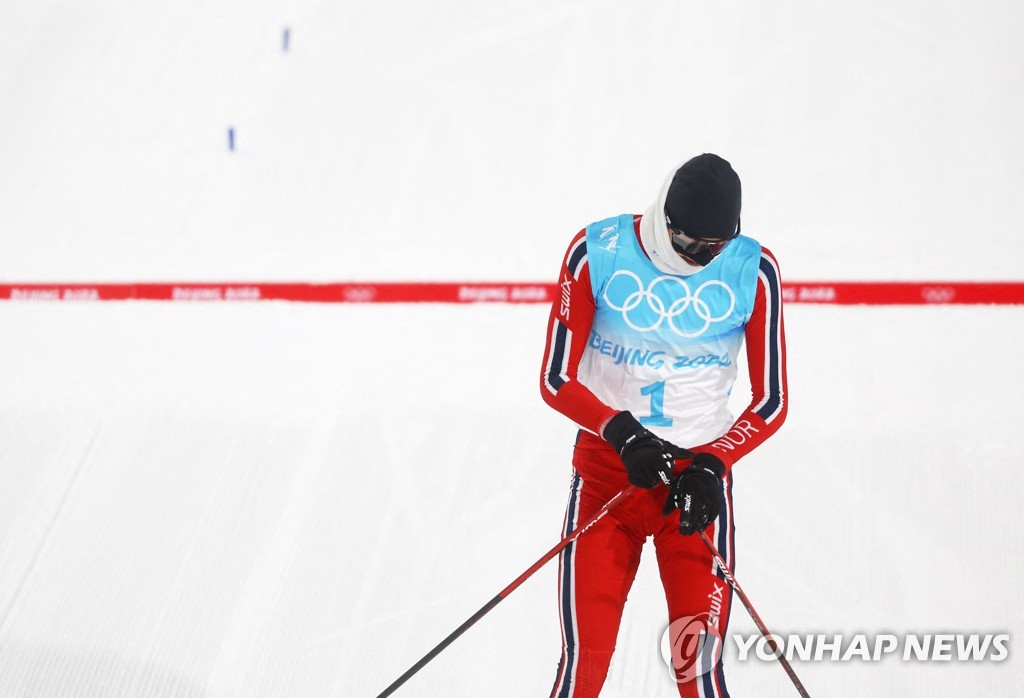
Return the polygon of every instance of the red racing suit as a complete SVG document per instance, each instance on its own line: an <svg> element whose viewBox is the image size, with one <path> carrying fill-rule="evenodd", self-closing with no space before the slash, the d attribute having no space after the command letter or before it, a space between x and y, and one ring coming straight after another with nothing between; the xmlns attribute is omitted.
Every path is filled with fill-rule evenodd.
<svg viewBox="0 0 1024 698"><path fill-rule="evenodd" d="M560 558L558 599L563 643L552 698L586 698L598 696L608 671L627 593L633 581L645 540L652 535L670 619L702 616L719 644L724 641L733 592L697 535L683 536L678 532L679 510L665 516L661 513L668 491L660 487L636 492L563 551ZM563 529L563 536L594 514L628 483L621 457L601 437L603 427L618 411L637 407L616 391L617 378L603 380L602 400L580 375L582 366L593 366L599 352L617 364L628 364L641 350L612 347L593 331L598 312L621 311L631 326L643 332L667 317L671 323L689 303L698 304L685 283L662 276L647 285L648 303L662 318L646 325L625 315L646 297L642 282L611 299L606 275L599 290L593 288L587 247L604 238L597 223L578 233L569 245L560 271L560 289L550 311L540 389L545 402L581 426L574 451L572 484ZM738 418L720 417L732 380L715 384L724 394L711 395L700 368L680 374L684 391L689 380L699 386L691 392L713 404L718 420L700 432L707 440L687 444L688 433L648 427L657 434L693 451L714 453L725 465L723 510L707 532L731 567L735 565L732 490L734 464L776 432L786 418L787 390L781 287L777 262L769 251L748 240L748 250L749 310L739 316L734 331L742 334L752 391L750 403ZM681 697L728 697L721 661L715 660L713 669L690 680L676 676ZM653 415L640 422L655 425L668 424L666 405L652 401ZM648 298L677 285L687 290L682 300ZM641 216L633 216L631 234L647 259L640 235ZM676 336L694 337L678 320ZM703 305L704 329L713 312ZM633 272L617 271L611 281L623 274L637 278ZM701 287L724 283L713 278ZM629 223L628 217L619 217L620 228ZM718 358L717 363L729 365L731 360ZM692 409L687 416L701 421ZM706 267L711 275L716 261ZM643 393L660 399L658 393ZM740 346L740 335L732 346Z"/></svg>

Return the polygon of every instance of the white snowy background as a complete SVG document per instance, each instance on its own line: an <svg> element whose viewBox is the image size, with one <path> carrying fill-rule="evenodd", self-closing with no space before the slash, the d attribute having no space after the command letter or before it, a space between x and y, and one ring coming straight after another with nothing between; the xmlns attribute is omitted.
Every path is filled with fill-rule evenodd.
<svg viewBox="0 0 1024 698"><path fill-rule="evenodd" d="M0 282L139 281L552 280L571 234L593 219L646 208L672 165L698 152L717 152L733 161L745 184L744 230L773 249L791 280L1021 280L1024 167L1024 7L1016 2L674 2L205 0L1 0L0 5ZM556 542L567 492L573 426L541 403L537 383L547 309L541 306L182 304L140 303L0 304L0 696L263 697L374 696ZM1002 662L800 662L795 666L813 696L1017 696L1024 672L1014 641L1023 628L1020 397L1024 378L1014 350L1024 344L1024 307L839 307L792 305L787 308L792 410L783 431L736 467L737 575L770 627L785 633L1012 633L1009 659ZM545 696L553 679L559 644L553 565L541 571L400 690L404 696ZM666 613L650 554L632 592L605 696L673 696L675 691L657 651ZM732 661L726 673L734 697L796 695L776 664ZM754 630L736 602L732 630ZM227 151L227 128L236 129L237 151Z"/></svg>

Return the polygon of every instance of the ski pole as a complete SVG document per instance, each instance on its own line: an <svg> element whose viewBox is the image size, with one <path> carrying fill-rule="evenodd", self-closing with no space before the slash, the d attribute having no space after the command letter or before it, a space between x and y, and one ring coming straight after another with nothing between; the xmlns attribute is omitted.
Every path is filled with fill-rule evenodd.
<svg viewBox="0 0 1024 698"><path fill-rule="evenodd" d="M811 698L782 651L754 608L717 549L704 531L700 531L699 534L728 583L734 588L759 631L766 640L802 698Z"/></svg>
<svg viewBox="0 0 1024 698"><path fill-rule="evenodd" d="M489 601L381 693L376 698L387 698L449 645L509 595L539 569L634 492L637 487L629 485L605 503L599 511L564 538L522 574Z"/></svg>

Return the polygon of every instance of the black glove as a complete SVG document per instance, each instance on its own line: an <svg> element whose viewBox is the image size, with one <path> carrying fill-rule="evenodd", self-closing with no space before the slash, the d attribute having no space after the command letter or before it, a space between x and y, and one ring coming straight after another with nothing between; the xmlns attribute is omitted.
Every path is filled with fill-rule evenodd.
<svg viewBox="0 0 1024 698"><path fill-rule="evenodd" d="M722 491L721 479L725 471L723 462L713 454L699 453L694 456L690 465L679 476L672 485L663 513L667 515L677 506L680 510L680 519L679 530L681 534L688 535L705 529L717 518L721 509Z"/></svg>
<svg viewBox="0 0 1024 698"><path fill-rule="evenodd" d="M629 482L636 486L648 489L662 483L670 485L675 460L693 457L692 452L681 448L659 438L645 428L628 412L620 412L608 422L603 431L603 437L619 452L624 464Z"/></svg>

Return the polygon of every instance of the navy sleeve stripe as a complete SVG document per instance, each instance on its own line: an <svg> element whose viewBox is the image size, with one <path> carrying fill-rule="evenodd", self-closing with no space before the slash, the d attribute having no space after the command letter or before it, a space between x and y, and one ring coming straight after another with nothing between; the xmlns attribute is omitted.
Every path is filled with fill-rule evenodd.
<svg viewBox="0 0 1024 698"><path fill-rule="evenodd" d="M781 369L783 348L780 329L781 309L781 293L778 270L773 260L766 255L762 255L760 263L759 282L763 284L765 291L766 308L765 347L765 373L764 387L766 392L765 399L753 410L767 423L773 421L782 411L785 397L782 393Z"/></svg>
<svg viewBox="0 0 1024 698"><path fill-rule="evenodd" d="M587 258L586 238L584 234L580 239L572 248L568 254L567 269L574 279L578 280L580 272L585 265Z"/></svg>
<svg viewBox="0 0 1024 698"><path fill-rule="evenodd" d="M567 366L569 353L568 349L571 342L571 331L556 318L552 318L552 325L551 348L545 370L545 387L554 395L569 379L567 375Z"/></svg>

